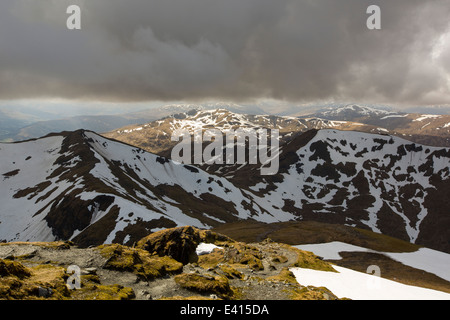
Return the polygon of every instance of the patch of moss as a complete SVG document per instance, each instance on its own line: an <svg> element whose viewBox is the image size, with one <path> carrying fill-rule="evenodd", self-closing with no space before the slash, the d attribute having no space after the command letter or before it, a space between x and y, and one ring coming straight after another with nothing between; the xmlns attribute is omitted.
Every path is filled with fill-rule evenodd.
<svg viewBox="0 0 450 320"><path fill-rule="evenodd" d="M81 284L82 288L85 284L89 283L100 284L101 282L100 277L96 274L90 274L86 275L81 275Z"/></svg>
<svg viewBox="0 0 450 320"><path fill-rule="evenodd" d="M228 279L238 279L243 280L245 275L233 267L227 264L222 264L218 266L220 267L219 268L224 274Z"/></svg>
<svg viewBox="0 0 450 320"><path fill-rule="evenodd" d="M265 269L262 263L262 255L258 249L250 245L247 245L243 243L233 242L235 243L228 243L224 250L213 250L210 254L201 255L198 260L198 265L206 269L214 267L222 263L238 265L244 265L256 271Z"/></svg>
<svg viewBox="0 0 450 320"><path fill-rule="evenodd" d="M287 283L296 284L297 286L298 283L296 279L294 274L287 268L283 268L278 275L272 276L267 278L266 280L268 281L283 282Z"/></svg>
<svg viewBox="0 0 450 320"><path fill-rule="evenodd" d="M311 252L306 251L302 250L292 247L285 245L297 254L297 261L290 267L296 267L305 268L324 271L337 272L332 266L331 264L322 260Z"/></svg>
<svg viewBox="0 0 450 320"><path fill-rule="evenodd" d="M104 268L123 271L133 272L141 278L147 280L152 280L166 275L180 273L182 270L183 264L169 257L153 255L146 251L141 249L132 248L117 244L111 244L98 247L102 255L108 259L105 264Z"/></svg>
<svg viewBox="0 0 450 320"><path fill-rule="evenodd" d="M56 266L49 264L44 264L31 267L32 275L29 280L29 282L38 285L38 297L42 299L49 299L58 300L70 298L70 293L66 285L67 275L64 268Z"/></svg>
<svg viewBox="0 0 450 320"><path fill-rule="evenodd" d="M104 268L116 270L121 271L129 271L131 272L135 270L135 265L142 262L138 250L133 250L130 248L122 245L116 244L112 244L110 245L102 245L98 247L101 253L107 260L104 265Z"/></svg>
<svg viewBox="0 0 450 320"><path fill-rule="evenodd" d="M21 281L18 279L14 277L2 277L0 280L0 299L13 299L17 297L17 294L14 293L18 290L16 289L21 287Z"/></svg>
<svg viewBox="0 0 450 320"><path fill-rule="evenodd" d="M233 292L230 286L227 278L223 276L214 276L203 275L195 273L184 273L174 277L175 282L183 288L196 292L207 294L215 294L226 299L232 298Z"/></svg>
<svg viewBox="0 0 450 320"><path fill-rule="evenodd" d="M226 244L230 244L235 242L234 240L222 234L217 233L210 230L203 230L199 229L199 233L200 241L202 242L209 243L213 243L219 246L225 245Z"/></svg>
<svg viewBox="0 0 450 320"><path fill-rule="evenodd" d="M8 277L0 280L0 295L1 299L14 300L27 300L50 299L58 299L53 290L50 286L43 286L38 284L30 281L22 281L16 278Z"/></svg>
<svg viewBox="0 0 450 320"><path fill-rule="evenodd" d="M129 300L135 298L135 294L132 288L122 286L117 284L111 285L104 285L88 282L80 289L74 290L72 294L72 298L76 300Z"/></svg>
<svg viewBox="0 0 450 320"><path fill-rule="evenodd" d="M156 256L152 256L147 258L140 264L135 265L135 273L146 280L150 280L170 274L174 274L182 272L182 264L175 260L171 258L166 256L162 257Z"/></svg>
<svg viewBox="0 0 450 320"><path fill-rule="evenodd" d="M264 268L261 259L253 254L249 253L244 253L243 255L238 262L239 264L243 264L248 266L249 267L254 270L263 270Z"/></svg>
<svg viewBox="0 0 450 320"><path fill-rule="evenodd" d="M45 299L59 300L68 298L70 294L65 284L64 273L64 268L53 266L48 264L42 265L38 265L28 268L24 267L20 262L14 261L1 260L0 265L2 270L2 276L0 279L0 299L18 299L22 300Z"/></svg>
<svg viewBox="0 0 450 320"><path fill-rule="evenodd" d="M20 279L31 276L31 271L24 266L19 262L6 259L0 259L0 275L1 277L14 276Z"/></svg>
<svg viewBox="0 0 450 320"><path fill-rule="evenodd" d="M135 298L135 294L132 288L116 284L110 285L102 285L99 276L96 274L90 274L86 275L81 275L81 288L73 290L70 290L70 299L75 300L129 300Z"/></svg>
<svg viewBox="0 0 450 320"><path fill-rule="evenodd" d="M265 269L262 263L263 257L259 249L253 246L242 243L236 242L227 250L227 257L226 262L232 264L236 264L245 265L252 269L256 271Z"/></svg>
<svg viewBox="0 0 450 320"><path fill-rule="evenodd" d="M331 291L324 287L319 287L307 286L309 287L304 287L300 288L300 287L289 290L290 298L293 300L338 300L338 299Z"/></svg>
<svg viewBox="0 0 450 320"><path fill-rule="evenodd" d="M224 250L214 250L210 253L199 256L198 261L198 265L205 269L211 268L216 266L221 263L225 263Z"/></svg>

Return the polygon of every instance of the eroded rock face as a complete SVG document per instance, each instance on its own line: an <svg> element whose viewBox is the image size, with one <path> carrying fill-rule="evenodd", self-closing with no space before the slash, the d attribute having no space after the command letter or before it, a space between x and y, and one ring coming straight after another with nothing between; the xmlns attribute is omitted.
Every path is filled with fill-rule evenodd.
<svg viewBox="0 0 450 320"><path fill-rule="evenodd" d="M137 244L137 248L146 250L152 254L156 254L160 256L169 256L178 261L184 264L192 263L198 261L198 257L196 253L196 249L200 242L212 243L219 241L229 241L233 242L233 240L223 235L207 230L202 230L189 226L185 226L158 231L147 236L140 240Z"/></svg>

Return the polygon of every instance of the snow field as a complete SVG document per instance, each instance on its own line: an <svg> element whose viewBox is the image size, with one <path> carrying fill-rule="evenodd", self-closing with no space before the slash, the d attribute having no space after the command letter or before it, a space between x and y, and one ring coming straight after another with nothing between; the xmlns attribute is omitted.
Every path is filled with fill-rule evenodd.
<svg viewBox="0 0 450 320"><path fill-rule="evenodd" d="M337 266L333 266L338 273L313 270L312 269L294 268L291 269L299 283L303 285L324 286L341 298L345 297L356 300L450 300L450 294L444 292L402 284L394 281L378 277L371 274L358 272L350 269ZM334 260L338 260L342 258L339 253L344 251L357 252L373 252L383 254L406 265L432 273L450 282L450 254L445 253L425 248L421 248L415 252L405 253L378 252L373 250L336 241L328 243L301 245L293 246L302 250L309 251L325 259Z"/></svg>
<svg viewBox="0 0 450 320"><path fill-rule="evenodd" d="M355 300L450 300L450 294L434 290L406 285L372 275L351 270L343 267L333 266L338 273L299 268L294 268L290 269L293 273L300 284L306 286L326 287L340 298L349 298Z"/></svg>

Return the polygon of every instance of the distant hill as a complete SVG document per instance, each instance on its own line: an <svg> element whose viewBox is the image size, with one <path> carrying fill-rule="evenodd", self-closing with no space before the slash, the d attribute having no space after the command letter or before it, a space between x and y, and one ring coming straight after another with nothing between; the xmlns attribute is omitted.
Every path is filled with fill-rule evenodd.
<svg viewBox="0 0 450 320"><path fill-rule="evenodd" d="M379 128L384 128L391 134L422 144L434 146L441 146L450 147L450 115L395 112L387 109L356 105L346 105L341 107L331 108L327 108L323 110L303 117L317 117L322 119L359 122Z"/></svg>
<svg viewBox="0 0 450 320"><path fill-rule="evenodd" d="M124 126L147 123L153 121L175 114L180 113L187 112L191 110L206 110L220 108L224 108L233 112L240 113L260 114L265 112L256 106L243 106L231 103L219 102L212 103L192 104L170 104L135 112L112 115L90 115L76 116L64 118L57 118L53 115L38 114L39 116L34 116L28 110L26 114L18 112L12 112L0 111L0 141L10 142L42 137L50 133L55 133L65 131L75 131L80 129L91 130L97 132L107 132ZM42 120L44 116L51 117L51 120Z"/></svg>

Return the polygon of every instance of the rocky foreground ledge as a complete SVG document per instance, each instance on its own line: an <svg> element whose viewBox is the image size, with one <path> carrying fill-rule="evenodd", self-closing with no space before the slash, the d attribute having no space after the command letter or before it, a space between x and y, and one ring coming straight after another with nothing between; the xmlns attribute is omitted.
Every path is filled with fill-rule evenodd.
<svg viewBox="0 0 450 320"><path fill-rule="evenodd" d="M163 230L151 234L142 239L132 247L116 244L108 244L81 249L70 242L17 242L0 244L0 299L114 300L185 299L266 300L317 299L329 300L338 298L326 288L305 287L298 283L293 274L289 271L289 267L301 267L321 270L334 271L331 265L311 253L297 249L288 245L274 242L268 239L258 243L247 244L208 230L201 230L189 226ZM214 250L198 253L199 244L214 244Z"/></svg>

